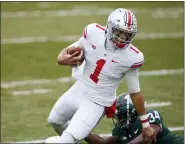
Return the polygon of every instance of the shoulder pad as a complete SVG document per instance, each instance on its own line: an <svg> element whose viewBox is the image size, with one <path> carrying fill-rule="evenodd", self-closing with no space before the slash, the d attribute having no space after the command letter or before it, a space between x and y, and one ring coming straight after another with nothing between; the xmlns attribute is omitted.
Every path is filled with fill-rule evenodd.
<svg viewBox="0 0 185 144"><path fill-rule="evenodd" d="M132 69L136 69L141 68L144 64L144 57L143 53L136 48L136 47L131 46L129 47L132 52L133 50L133 59L132 63L130 67Z"/></svg>
<svg viewBox="0 0 185 144"><path fill-rule="evenodd" d="M94 23L87 25L83 30L83 37L87 40L92 36L90 35L95 34L100 32L105 31L105 28L100 25L96 23Z"/></svg>

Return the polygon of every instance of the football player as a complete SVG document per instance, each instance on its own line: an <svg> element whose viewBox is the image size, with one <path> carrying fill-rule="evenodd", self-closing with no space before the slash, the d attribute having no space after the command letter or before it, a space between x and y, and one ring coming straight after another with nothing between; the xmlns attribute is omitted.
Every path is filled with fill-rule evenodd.
<svg viewBox="0 0 185 144"><path fill-rule="evenodd" d="M172 133L166 126L163 121L163 119L159 112L155 110L151 110L147 111L147 115L149 119L150 124L155 133L157 137L153 142L149 139L144 139L141 133L142 129L142 126L140 118L139 118L137 113L135 110L131 100L129 94L122 94L118 96L117 101L116 112L113 118L113 121L115 125L112 131L112 136L105 138L103 138L97 135L92 133L85 139L88 143L93 144L127 144L125 143L133 144L137 143L138 144L146 144L150 143L163 144L184 144L184 137L182 136L178 136Z"/></svg>
<svg viewBox="0 0 185 144"><path fill-rule="evenodd" d="M144 58L143 53L130 43L132 41L137 32L137 21L135 15L129 9L118 8L109 15L106 27L103 27L97 23L93 23L86 26L83 31L83 35L79 40L68 47L63 49L59 54L57 60L60 65L74 66L82 63L82 57L86 58L82 75L69 90L60 97L52 109L48 118L48 123L51 124L56 131L60 136L60 143L74 143L83 139L88 135L106 113L107 117L112 117L115 111L116 97L116 91L119 84L124 77L128 86L128 90L137 113L142 123L142 134L147 137L152 139L154 136L154 132L149 123L145 110L143 97L140 88L138 74L138 69L144 65ZM80 48L82 51L80 55L76 56L77 53L69 54L69 51L74 48ZM62 126L71 119L69 126L66 129Z"/></svg>

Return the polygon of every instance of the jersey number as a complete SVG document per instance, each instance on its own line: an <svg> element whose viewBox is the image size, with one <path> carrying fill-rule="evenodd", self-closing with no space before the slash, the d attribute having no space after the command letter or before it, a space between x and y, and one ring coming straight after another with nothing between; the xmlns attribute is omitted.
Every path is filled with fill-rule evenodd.
<svg viewBox="0 0 185 144"><path fill-rule="evenodd" d="M159 119L160 121L160 117L158 112L156 111L153 112L155 113L150 113L148 114L149 120L150 124L151 123L155 122L155 119Z"/></svg>
<svg viewBox="0 0 185 144"><path fill-rule="evenodd" d="M97 61L96 64L97 65L93 74L90 75L90 78L96 83L98 83L98 79L99 81L98 77L106 61L103 59L101 59Z"/></svg>

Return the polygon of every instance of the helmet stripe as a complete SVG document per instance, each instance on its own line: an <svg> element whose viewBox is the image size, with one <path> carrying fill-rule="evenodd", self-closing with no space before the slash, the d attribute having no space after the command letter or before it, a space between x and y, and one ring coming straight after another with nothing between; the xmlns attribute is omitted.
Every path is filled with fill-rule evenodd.
<svg viewBox="0 0 185 144"><path fill-rule="evenodd" d="M131 28L132 16L130 11L128 9L128 27L129 31Z"/></svg>

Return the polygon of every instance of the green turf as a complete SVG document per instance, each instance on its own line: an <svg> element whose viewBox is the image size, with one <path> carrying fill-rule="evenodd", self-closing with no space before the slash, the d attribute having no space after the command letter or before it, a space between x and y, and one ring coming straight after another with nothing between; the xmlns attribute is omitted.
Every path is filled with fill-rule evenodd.
<svg viewBox="0 0 185 144"><path fill-rule="evenodd" d="M20 4L16 2L1 2L1 8L3 12L6 11L23 11L40 10L54 10L59 9L57 10L64 9L71 9L78 5L83 6L89 6L94 7L92 6L101 7L108 7L113 8L124 7L143 8L151 8L170 7L183 7L184 2L44 2L45 3L50 6L47 8L42 8L38 5L43 5L43 2L42 3L40 2L21 2L21 4Z"/></svg>
<svg viewBox="0 0 185 144"><path fill-rule="evenodd" d="M50 38L54 38L63 36L74 35L81 35L83 29L87 24L96 22L102 25L106 25L108 13L103 15L99 15L81 16L74 16L60 17L56 16L50 17L41 16L37 17L33 17L13 18L3 18L1 27L3 27L1 34L2 34L2 38L23 37L33 37L46 36ZM165 13L166 17L156 19L156 18L152 16L157 14L157 12L140 13L136 12L136 14L138 21L138 33L142 33L143 32L147 33L152 32L164 33L171 32L183 32L183 13L181 13L176 17L173 18L172 15L175 10L167 10L169 11ZM94 8L94 11L99 10L99 8ZM89 8L84 8L84 10L89 10ZM10 23L14 23L14 26L10 25ZM102 8L107 8L106 5ZM180 8L184 8L182 7L177 7Z"/></svg>
<svg viewBox="0 0 185 144"><path fill-rule="evenodd" d="M61 49L69 45L71 43L57 43L51 42L49 43L43 43L25 44L3 45L2 48L2 56L1 60L2 64L2 81L19 80L29 79L36 78L34 79L41 78L57 78L63 76L70 76L71 72L71 67L59 66L56 60L57 56ZM147 40L145 41L135 40L134 43L144 54L145 58L145 65L142 70L165 69L175 69L182 68L184 65L183 55L184 51L183 46L183 39L167 39L163 40L159 39L160 40Z"/></svg>
<svg viewBox="0 0 185 144"><path fill-rule="evenodd" d="M3 142L12 141L22 141L27 140L42 139L56 134L53 130L47 123L47 117L53 105L56 101L74 82L64 83L55 82L48 84L43 84L18 86L7 89L1 87L1 138ZM56 79L60 77L71 76L71 67L59 66L56 61L57 56L60 50L73 42L55 42L33 43L24 44L5 44L1 45L1 78L2 82L17 81L39 79ZM107 15L94 15L90 16L49 17L11 18L1 18L1 38L38 37L42 36L50 38L54 38L71 35L80 35L85 25L95 22L105 25L107 17ZM179 127L184 125L183 121L184 115L184 82L183 84L184 77L181 73L176 75L140 77L140 81L141 87L144 97L147 102L153 102L170 101L173 105L155 109L159 110L163 117L165 122L168 127ZM134 40L133 44L141 50L144 54L145 60L145 64L141 71L148 70L175 69L179 69L184 68L184 42L183 38L164 38L166 39ZM1 2L1 8L3 12L18 11L34 11L38 10L42 11L72 9L76 8L93 9L127 7L132 8L143 9L147 8L151 11L157 8L183 8L183 2L59 2L50 2L48 7L47 3L35 2ZM160 33L183 32L183 13L173 18L171 13L166 13L167 17L159 18L153 18L151 12L143 14L139 13L136 15L138 19L139 33ZM16 96L12 96L12 91L23 90L31 90L34 89L50 89L51 92L44 94ZM98 133L110 133L113 125L111 120L104 118L94 131ZM128 91L123 80L117 91L118 94ZM177 134L183 135L185 131L176 131Z"/></svg>
<svg viewBox="0 0 185 144"><path fill-rule="evenodd" d="M38 139L53 135L55 134L51 127L48 125L46 120L51 108L55 102L60 96L63 93L70 87L72 83L67 84L62 86L62 83L54 83L51 85L37 85L37 88L49 88L53 90L53 91L47 94L40 95L24 96L12 96L10 92L14 90L13 88L8 90L3 89L2 92L2 141L6 141L10 140L14 141L27 140ZM159 110L164 118L166 125L171 127L176 126L183 126L183 101L182 101L184 93L183 90L184 85L183 84L183 75L177 75L175 76L164 76L156 77L158 76L150 77L140 77L141 85L144 97L147 102L152 102L171 101L172 105L167 107L159 108L154 108ZM110 133L113 124L111 120L104 118L95 130L95 132L100 133ZM124 82L119 86L118 94L126 90L126 86ZM169 115L168 111L169 112L175 110L179 110ZM30 86L30 89L34 88L36 86ZM21 88L24 90L24 87Z"/></svg>

